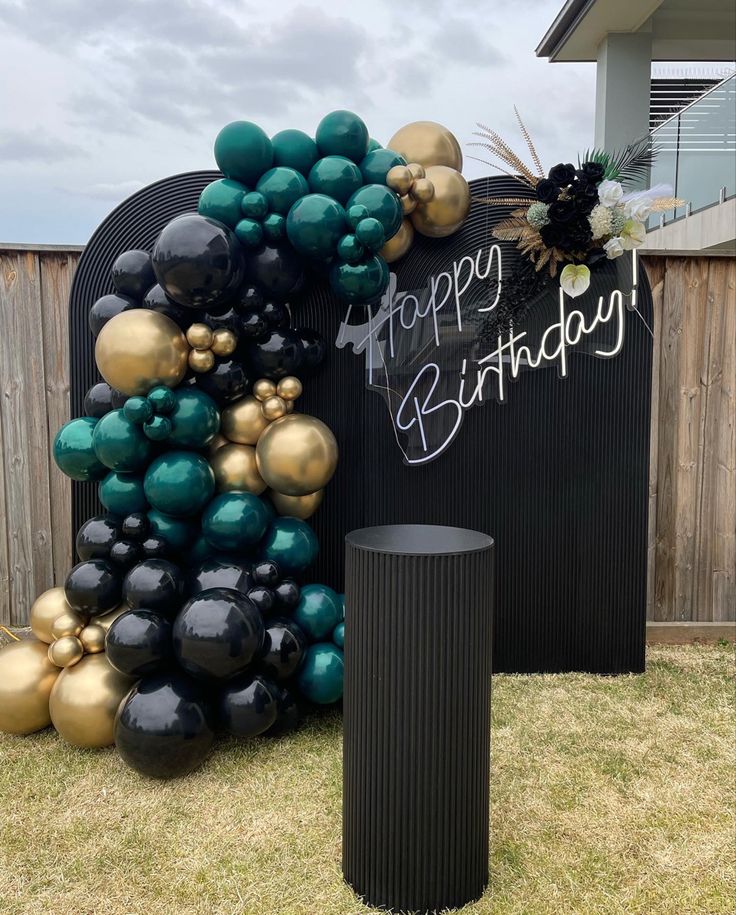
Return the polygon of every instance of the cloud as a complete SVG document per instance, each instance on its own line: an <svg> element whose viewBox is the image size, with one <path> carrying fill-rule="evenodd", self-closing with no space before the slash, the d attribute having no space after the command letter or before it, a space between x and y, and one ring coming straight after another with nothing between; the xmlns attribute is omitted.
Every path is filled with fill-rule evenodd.
<svg viewBox="0 0 736 915"><path fill-rule="evenodd" d="M83 187L73 189L69 188L62 189L64 192L79 196L108 201L120 201L144 187L144 182L139 180L134 179L115 183L107 183L103 182Z"/></svg>
<svg viewBox="0 0 736 915"><path fill-rule="evenodd" d="M52 163L79 155L81 151L79 147L44 134L39 131L21 130L4 130L0 138L0 161L20 163Z"/></svg>

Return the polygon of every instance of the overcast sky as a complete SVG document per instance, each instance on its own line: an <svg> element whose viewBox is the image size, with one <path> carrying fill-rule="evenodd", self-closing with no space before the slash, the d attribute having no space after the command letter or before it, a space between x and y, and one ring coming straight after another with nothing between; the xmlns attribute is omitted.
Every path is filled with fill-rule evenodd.
<svg viewBox="0 0 736 915"><path fill-rule="evenodd" d="M471 179L489 170L466 157L478 152L467 147L478 120L490 125L522 149L512 109L517 104L547 166L573 157L593 141L594 64L550 64L532 52L562 4L561 0L359 0L314 4L292 0L212 0L0 0L0 166L3 180L0 207L0 242L84 243L98 223L119 201L149 182L176 172L214 167L212 143L219 128L233 119L255 120L270 134L289 126L312 133L323 114L338 107L360 113L373 136L384 144L401 125L420 118L440 121L456 134L466 155L465 175Z"/></svg>

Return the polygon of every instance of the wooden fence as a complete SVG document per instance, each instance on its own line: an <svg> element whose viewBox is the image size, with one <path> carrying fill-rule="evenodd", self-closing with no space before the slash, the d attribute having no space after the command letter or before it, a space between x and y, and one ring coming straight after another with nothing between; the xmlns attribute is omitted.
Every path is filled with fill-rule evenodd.
<svg viewBox="0 0 736 915"><path fill-rule="evenodd" d="M723 621L736 619L736 260L723 258L649 257L645 261L653 291L655 314L654 382L652 407L648 619L665 621ZM69 481L54 467L49 450L56 431L69 415L67 305L72 276L82 249L0 246L0 617L0 623L25 624L32 599L49 586L62 583L72 560Z"/></svg>

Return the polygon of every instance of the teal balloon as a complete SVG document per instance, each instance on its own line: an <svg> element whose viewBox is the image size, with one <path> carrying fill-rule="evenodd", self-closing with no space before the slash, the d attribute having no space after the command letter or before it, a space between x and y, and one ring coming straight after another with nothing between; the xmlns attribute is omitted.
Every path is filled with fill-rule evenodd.
<svg viewBox="0 0 736 915"><path fill-rule="evenodd" d="M200 564L207 559L219 555L218 550L200 533L191 546L184 554L186 562L189 566L195 566Z"/></svg>
<svg viewBox="0 0 736 915"><path fill-rule="evenodd" d="M344 652L334 644L321 642L311 645L306 651L297 676L297 685L302 694L311 702L322 705L333 704L342 698L344 682Z"/></svg>
<svg viewBox="0 0 736 915"><path fill-rule="evenodd" d="M376 218L368 216L360 221L356 227L355 234L358 240L369 250L375 252L380 251L385 242L385 233L382 225Z"/></svg>
<svg viewBox="0 0 736 915"><path fill-rule="evenodd" d="M288 517L281 517L273 519L261 543L261 553L263 558L275 561L283 575L290 575L300 573L314 562L319 550L317 538L311 527L305 522L299 519Z"/></svg>
<svg viewBox="0 0 736 915"><path fill-rule="evenodd" d="M337 251L338 257L342 260L350 264L356 264L361 261L365 253L365 249L357 238L355 234L345 234L338 244Z"/></svg>
<svg viewBox="0 0 736 915"><path fill-rule="evenodd" d="M336 625L332 633L332 640L339 648L344 649L345 627L344 620Z"/></svg>
<svg viewBox="0 0 736 915"><path fill-rule="evenodd" d="M263 501L254 494L242 492L225 492L215 497L204 510L202 517L202 531L207 540L220 551L236 551L245 550L255 545L263 537L269 522L268 512Z"/></svg>
<svg viewBox="0 0 736 915"><path fill-rule="evenodd" d="M346 212L348 224L354 230L362 220L370 215L367 207L361 204L356 204L347 207Z"/></svg>
<svg viewBox="0 0 736 915"><path fill-rule="evenodd" d="M369 138L368 149L369 153L375 150L384 148L377 140L373 138Z"/></svg>
<svg viewBox="0 0 736 915"><path fill-rule="evenodd" d="M172 428L167 439L172 445L187 448L202 448L211 442L219 430L220 424L220 415L216 403L204 392L194 387L187 387L174 390L175 406L168 418Z"/></svg>
<svg viewBox="0 0 736 915"><path fill-rule="evenodd" d="M279 132L272 138L273 158L273 164L277 166L283 166L292 168L306 176L314 163L319 157L319 152L315 141L304 132L296 129L286 129Z"/></svg>
<svg viewBox="0 0 736 915"><path fill-rule="evenodd" d="M268 202L265 196L257 191L251 191L244 196L241 202L241 214L249 219L260 220L265 216L268 211Z"/></svg>
<svg viewBox="0 0 736 915"><path fill-rule="evenodd" d="M127 418L123 410L119 409L108 413L98 421L93 434L93 445L98 459L107 467L115 471L128 472L139 470L148 464L152 454L152 445L140 426Z"/></svg>
<svg viewBox="0 0 736 915"><path fill-rule="evenodd" d="M308 176L309 188L312 192L326 195L336 200L341 204L345 204L352 194L364 184L360 168L349 159L343 156L331 155L319 159L312 168Z"/></svg>
<svg viewBox="0 0 736 915"><path fill-rule="evenodd" d="M280 214L285 216L296 201L309 192L309 186L304 176L298 171L292 168L279 166L269 170L259 180L255 189L265 197L270 212Z"/></svg>
<svg viewBox="0 0 736 915"><path fill-rule="evenodd" d="M286 217L278 213L269 213L263 220L261 224L262 232L267 241L277 243L283 240L286 236Z"/></svg>
<svg viewBox="0 0 736 915"><path fill-rule="evenodd" d="M250 248L254 248L259 246L263 239L263 228L259 222L250 218L242 218L236 225L234 230L235 234L243 245Z"/></svg>
<svg viewBox="0 0 736 915"><path fill-rule="evenodd" d="M343 299L351 303L373 304L379 300L387 288L390 275L388 265L384 259L378 255L373 255L357 264L343 263L336 263L330 270L329 277L332 288Z"/></svg>
<svg viewBox="0 0 736 915"><path fill-rule="evenodd" d="M303 255L319 260L324 260L334 255L339 241L346 230L346 220L344 208L332 198L321 194L308 194L295 203L289 212L287 219L287 231L288 237L294 248Z"/></svg>
<svg viewBox="0 0 736 915"><path fill-rule="evenodd" d="M123 410L126 418L135 423L142 424L153 416L153 407L147 397L139 396L132 396L128 398L123 406Z"/></svg>
<svg viewBox="0 0 736 915"><path fill-rule="evenodd" d="M160 385L151 389L147 396L148 401L152 404L154 410L157 414L166 415L170 413L174 409L175 403L174 393L170 388Z"/></svg>
<svg viewBox="0 0 736 915"><path fill-rule="evenodd" d="M271 167L273 156L273 148L270 140L263 130L254 123L246 121L235 121L222 128L216 138L214 146L215 161L226 178L233 179L250 186L254 185L260 176Z"/></svg>
<svg viewBox="0 0 736 915"><path fill-rule="evenodd" d="M226 178L214 181L205 187L200 196L198 206L199 215L217 220L233 229L241 217L241 202L248 189L241 182Z"/></svg>
<svg viewBox="0 0 736 915"><path fill-rule="evenodd" d="M186 517L198 514L212 497L215 487L214 473L205 458L192 452L182 451L170 451L155 459L146 472L144 480L144 489L146 497L153 508L173 517Z"/></svg>
<svg viewBox="0 0 736 915"><path fill-rule="evenodd" d="M361 205L365 207L369 216L377 219L383 225L386 241L395 235L401 226L402 220L402 207L398 196L393 190L382 184L367 184L353 194L347 204L347 210L354 206Z"/></svg>
<svg viewBox="0 0 736 915"><path fill-rule="evenodd" d="M369 140L368 129L360 117L348 110L338 110L330 113L321 120L316 130L316 142L321 156L334 155L345 156L358 164L367 155Z"/></svg>
<svg viewBox="0 0 736 915"><path fill-rule="evenodd" d="M146 437L153 441L164 441L168 439L172 430L172 423L168 417L159 415L154 415L143 424L143 430Z"/></svg>
<svg viewBox="0 0 736 915"><path fill-rule="evenodd" d="M195 543L199 534L199 526L188 519L167 515L156 509L151 509L147 515L151 533L160 537L168 543L174 551L181 552Z"/></svg>
<svg viewBox="0 0 736 915"><path fill-rule="evenodd" d="M81 417L72 420L63 425L56 434L53 444L53 456L56 464L63 473L72 479L78 481L100 480L109 470L99 459L95 452L93 443L94 431L98 421L91 417Z"/></svg>
<svg viewBox="0 0 736 915"><path fill-rule="evenodd" d="M383 148L377 148L368 152L360 164L360 169L364 184L380 184L385 185L387 173L394 166L407 164L405 158L392 150Z"/></svg>
<svg viewBox="0 0 736 915"><path fill-rule="evenodd" d="M338 594L331 588L322 584L309 584L302 588L299 602L293 613L293 618L307 636L310 641L316 642L330 636L334 628L342 620L342 605Z"/></svg>
<svg viewBox="0 0 736 915"><path fill-rule="evenodd" d="M148 507L148 501L145 495L143 477L134 474L112 471L99 483L98 493L100 502L110 513L123 516L136 512L145 511Z"/></svg>

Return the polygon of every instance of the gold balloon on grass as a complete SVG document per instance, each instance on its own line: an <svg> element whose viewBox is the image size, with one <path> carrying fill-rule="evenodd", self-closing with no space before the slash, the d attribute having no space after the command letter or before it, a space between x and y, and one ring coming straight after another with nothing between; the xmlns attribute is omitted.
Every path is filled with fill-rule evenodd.
<svg viewBox="0 0 736 915"><path fill-rule="evenodd" d="M44 592L36 599L31 608L30 615L30 625L34 634L39 640L48 644L54 640L51 629L53 622L64 613L73 612L66 599L63 587L54 587Z"/></svg>
<svg viewBox="0 0 736 915"><path fill-rule="evenodd" d="M78 663L84 655L84 647L80 639L74 636L64 636L51 643L48 648L48 656L50 661L58 668L68 668Z"/></svg>
<svg viewBox="0 0 736 915"><path fill-rule="evenodd" d="M21 640L6 646L0 650L0 731L18 735L29 734L46 727L51 723L49 711L49 697L60 671L48 658L49 645L34 638Z"/></svg>
<svg viewBox="0 0 736 915"><path fill-rule="evenodd" d="M462 225L468 214L471 202L470 190L466 179L455 169L442 165L437 165L426 168L426 177L434 186L434 194L428 202L419 204L410 217L415 229L423 235L435 238L445 237L454 233Z"/></svg>
<svg viewBox="0 0 736 915"><path fill-rule="evenodd" d="M234 491L244 491L258 495L266 489L266 484L260 475L256 462L256 451L254 446L234 443L228 443L210 457L210 463L215 476L216 488L218 492Z"/></svg>
<svg viewBox="0 0 736 915"><path fill-rule="evenodd" d="M72 745L80 747L104 747L113 744L113 727L115 715L120 704L136 681L116 671L109 663L104 652L85 656L77 664L62 671L52 689L49 701L50 720L62 738Z"/></svg>
<svg viewBox="0 0 736 915"><path fill-rule="evenodd" d="M276 420L261 434L256 447L256 458L259 471L268 486L277 492L291 496L307 495L323 488L331 478L337 465L338 453L337 443L331 430L317 418L303 414L293 413Z"/></svg>
<svg viewBox="0 0 736 915"><path fill-rule="evenodd" d="M159 385L174 387L180 383L186 372L188 361L189 347L182 331L169 317L148 309L133 309L120 313L108 321L101 330L96 342L95 351L96 363L105 381L114 388L128 395L147 394L152 387Z"/></svg>
<svg viewBox="0 0 736 915"><path fill-rule="evenodd" d="M320 489L314 493L298 496L287 495L273 491L268 492L272 503L279 515L284 516L296 517L305 520L312 516L319 507L323 500L324 490Z"/></svg>
<svg viewBox="0 0 736 915"><path fill-rule="evenodd" d="M78 637L87 622L87 619L71 607L67 610L58 615L52 624L51 629L52 641L66 637Z"/></svg>
<svg viewBox="0 0 736 915"><path fill-rule="evenodd" d="M442 165L458 170L462 168L463 160L461 148L455 136L444 126L432 121L417 121L400 128L388 142L387 147L403 156L410 163L418 163L426 168L431 166Z"/></svg>
<svg viewBox="0 0 736 915"><path fill-rule="evenodd" d="M392 263L398 260L406 254L411 247L414 237L414 229L410 219L404 218L398 231L381 249L380 254L388 263Z"/></svg>
<svg viewBox="0 0 736 915"><path fill-rule="evenodd" d="M221 432L228 440L241 444L255 445L263 431L269 426L269 421L263 416L260 400L253 396L248 395L222 411L221 426Z"/></svg>

